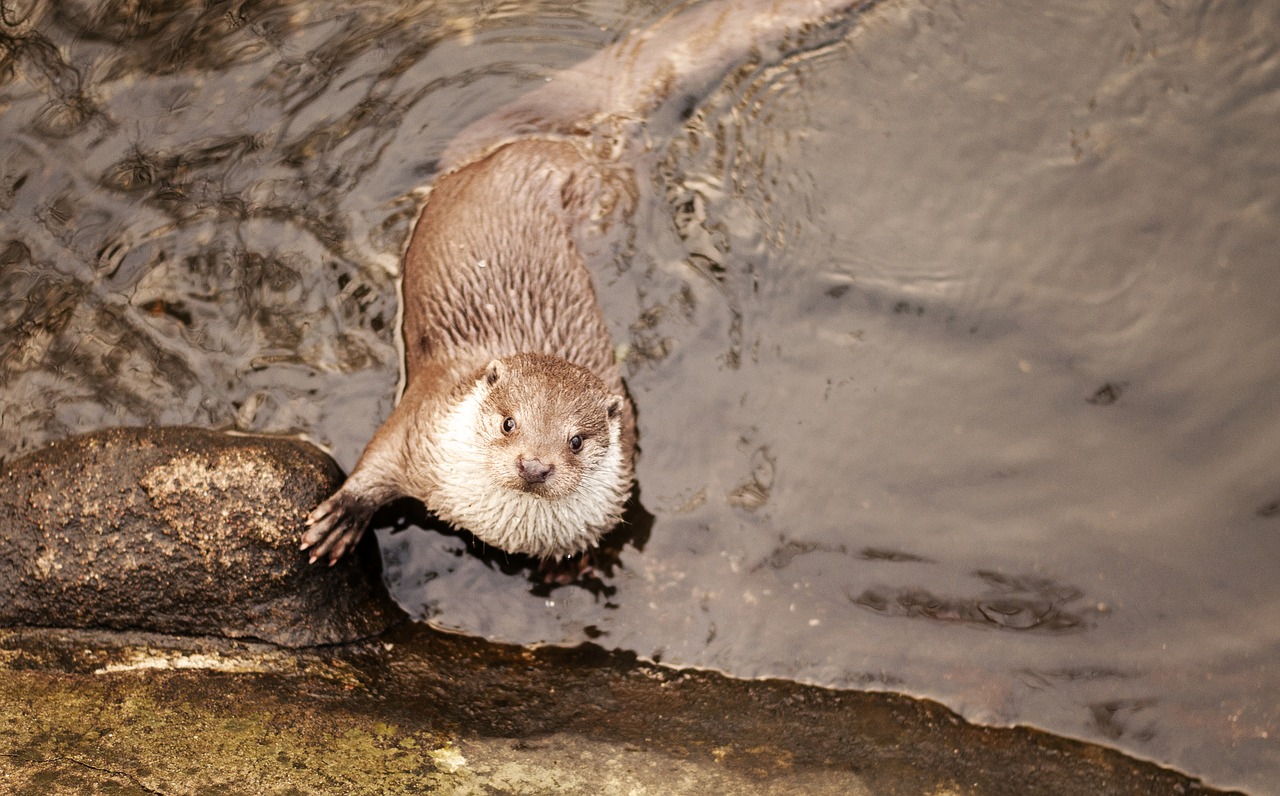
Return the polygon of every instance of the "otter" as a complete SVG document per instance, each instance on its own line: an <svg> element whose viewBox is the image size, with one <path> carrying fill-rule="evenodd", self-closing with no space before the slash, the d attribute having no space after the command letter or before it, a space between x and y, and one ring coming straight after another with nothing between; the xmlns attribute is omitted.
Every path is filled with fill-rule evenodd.
<svg viewBox="0 0 1280 796"><path fill-rule="evenodd" d="M407 380L399 403L371 441L344 485L312 513L303 541L313 560L326 555L334 561L356 542L378 506L403 495L419 498L438 518L501 550L546 558L571 555L588 547L618 522L631 488L635 434L633 408L624 391L611 338L573 234L574 222L597 198L594 164L572 143L542 140L513 142L437 181L418 219L404 258L402 326Z"/></svg>
<svg viewBox="0 0 1280 796"><path fill-rule="evenodd" d="M629 207L637 192L632 167L654 131L674 124L732 70L746 63L768 63L840 40L856 17L877 0L755 0L705 4L679 11L619 41L525 97L463 129L447 147L408 242L401 269L405 388L392 414L375 434L342 487L310 513L301 543L313 562L325 557L333 564L357 542L377 508L399 497L415 497L442 520L501 550L547 559L582 552L618 523L632 486L636 437L634 408L623 387L614 347L583 256L583 241Z"/></svg>

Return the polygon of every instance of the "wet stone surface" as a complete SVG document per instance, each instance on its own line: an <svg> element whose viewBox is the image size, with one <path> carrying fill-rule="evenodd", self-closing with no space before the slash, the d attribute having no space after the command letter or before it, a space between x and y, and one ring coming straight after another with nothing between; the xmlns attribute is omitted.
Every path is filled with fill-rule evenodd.
<svg viewBox="0 0 1280 796"><path fill-rule="evenodd" d="M308 567L297 542L306 512L339 484L340 474L330 458L309 444L285 438L233 435L188 428L122 428L66 439L4 464L0 473L0 625L157 630L169 633L254 638L294 647L351 641L383 631L400 614L352 558L335 567Z"/></svg>
<svg viewBox="0 0 1280 796"><path fill-rule="evenodd" d="M487 794L903 794L1019 796L1095 796L1099 794L1217 794L1195 780L1111 750L1022 728L998 729L970 725L937 703L890 694L842 692L778 681L736 681L714 673L673 671L593 647L531 650L433 631L407 623L378 640L319 651L288 651L262 644L141 634L50 630L0 631L0 785L14 796L125 793L195 794L398 793Z"/></svg>

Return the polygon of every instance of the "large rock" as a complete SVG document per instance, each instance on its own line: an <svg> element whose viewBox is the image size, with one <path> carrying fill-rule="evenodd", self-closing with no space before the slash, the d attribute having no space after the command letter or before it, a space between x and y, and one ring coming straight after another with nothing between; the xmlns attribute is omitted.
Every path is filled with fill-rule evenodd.
<svg viewBox="0 0 1280 796"><path fill-rule="evenodd" d="M287 438L233 435L188 428L120 428L67 439L0 466L0 625L154 630L177 634L255 638L290 647L346 642L383 631L400 614L351 556L335 567L309 565L297 544L307 512L340 483L340 473L330 458L310 444Z"/></svg>
<svg viewBox="0 0 1280 796"><path fill-rule="evenodd" d="M893 694L832 690L773 680L738 681L707 671L674 671L594 647L530 649L501 645L405 623L373 642L307 650L288 650L249 642L75 630L0 631L0 794L52 796L96 794L217 794L227 796L442 794L519 794L523 796L686 795L785 796L1219 796L1223 793L1174 771L1108 749L1027 729L972 726L937 703Z"/></svg>

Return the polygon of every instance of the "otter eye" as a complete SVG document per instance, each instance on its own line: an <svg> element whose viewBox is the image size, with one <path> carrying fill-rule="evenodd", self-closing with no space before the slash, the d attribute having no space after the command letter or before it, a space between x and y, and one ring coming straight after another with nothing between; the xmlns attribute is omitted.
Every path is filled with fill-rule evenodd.
<svg viewBox="0 0 1280 796"><path fill-rule="evenodd" d="M574 435L569 439L568 443L571 450L575 453L579 452L582 448L583 444L583 437L580 435Z"/></svg>
<svg viewBox="0 0 1280 796"><path fill-rule="evenodd" d="M516 420L512 417L506 417L503 421L501 427L503 433L508 434L512 433L516 427Z"/></svg>

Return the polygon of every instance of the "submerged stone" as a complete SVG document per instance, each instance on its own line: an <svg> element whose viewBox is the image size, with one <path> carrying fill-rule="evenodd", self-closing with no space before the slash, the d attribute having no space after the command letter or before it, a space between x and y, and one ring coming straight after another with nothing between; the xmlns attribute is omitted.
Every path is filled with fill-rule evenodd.
<svg viewBox="0 0 1280 796"><path fill-rule="evenodd" d="M307 442L280 437L237 435L190 428L120 428L64 439L0 467L0 625L149 630L174 634L254 638L290 647L338 643L374 635L401 616L353 556L333 567L310 566L297 544L306 513L340 483L341 473L329 457Z"/></svg>

